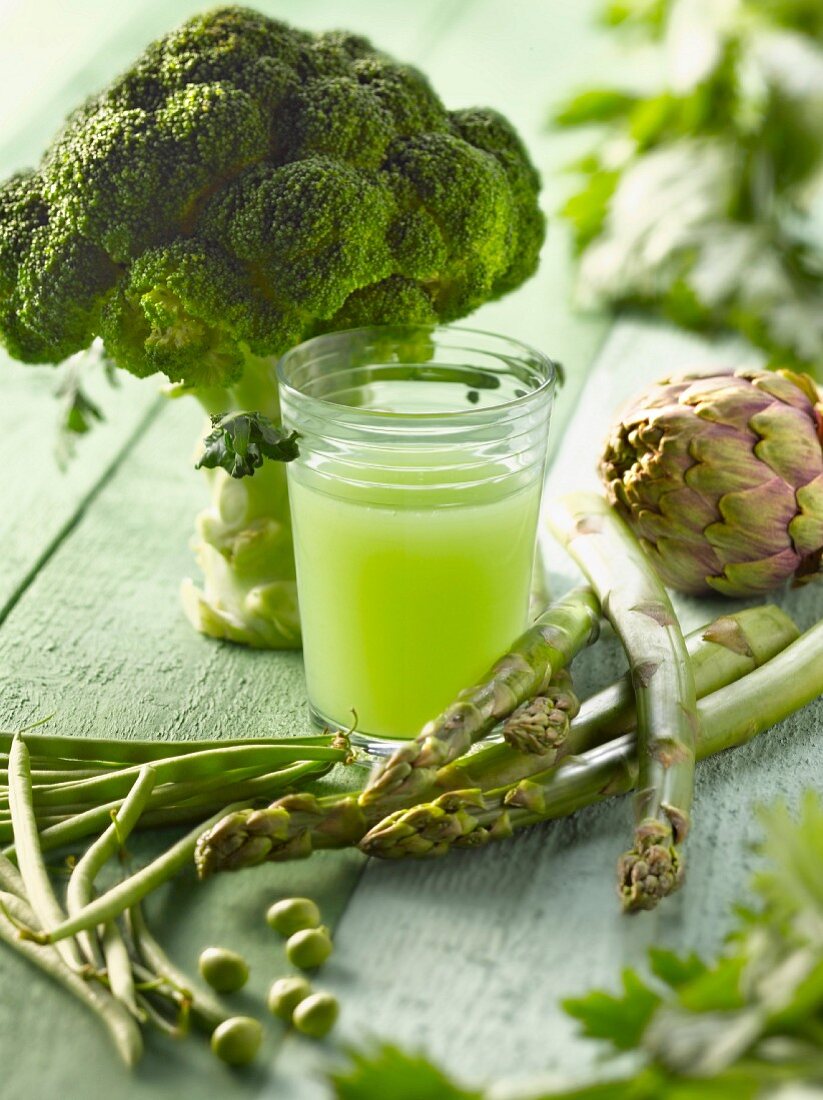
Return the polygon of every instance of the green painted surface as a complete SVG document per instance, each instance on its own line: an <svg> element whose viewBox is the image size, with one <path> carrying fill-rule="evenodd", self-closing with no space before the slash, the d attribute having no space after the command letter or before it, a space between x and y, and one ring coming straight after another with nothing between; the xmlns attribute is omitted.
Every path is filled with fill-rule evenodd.
<svg viewBox="0 0 823 1100"><path fill-rule="evenodd" d="M823 783L823 758L817 745L823 712L819 702L751 746L701 767L687 890L657 915L620 921L613 895L613 863L630 819L626 803L609 804L479 853L458 854L438 864L387 866L344 853L217 879L203 888L185 875L154 899L150 916L159 937L188 968L209 941L245 951L253 977L237 1008L259 1008L267 983L284 969L282 946L262 921L269 901L292 892L311 894L337 929L337 950L322 979L344 1002L339 1038L351 1042L375 1033L425 1047L469 1080L556 1070L577 1075L593 1064L597 1048L577 1041L557 1006L558 998L610 980L652 940L700 950L715 949L726 930L725 915L750 874L755 802ZM40 440L53 423L52 371L0 365L0 404L14 412L5 434L7 462L0 491L0 726L56 710L60 731L125 736L210 736L306 729L301 656L259 653L213 644L191 633L177 605L177 583L191 568L187 539L203 489L189 465L202 414L192 403L158 403L151 383L131 382L110 393L99 383L108 422L81 445L76 462L62 475ZM520 125L547 180L546 208L555 207L566 184L551 172L575 151L575 139L541 132L548 102L614 60L587 24L593 5L532 0L398 3L269 0L265 10L312 27L348 25L422 65L451 106L491 101ZM271 1023L259 1069L236 1075L215 1064L201 1043L152 1042L147 1060L129 1082L99 1030L68 997L4 951L0 958L3 1095L41 1098L266 1096L295 1100L321 1100L318 1072L333 1048L286 1037ZM0 51L14 62L0 67L1 102L18 106L0 117L6 139L0 151L4 171L32 159L69 103L110 77L149 38L201 5L173 0L114 5L95 0L69 5L33 0L0 11ZM644 381L715 353L707 345L660 328L628 321L616 326L599 356L550 478L552 493L586 481L611 408ZM602 320L577 318L568 310L569 280L564 234L552 230L539 276L512 298L485 308L472 321L534 342L572 369L554 426L567 421L605 329ZM581 686L597 687L622 667L615 645L607 643L581 665ZM788 593L785 604L806 626L823 614L823 589ZM728 604L687 601L680 604L686 627L709 618ZM557 589L572 579L565 562L548 555ZM133 845L138 860L150 853L151 841ZM739 349L726 344L719 354L739 358Z"/></svg>

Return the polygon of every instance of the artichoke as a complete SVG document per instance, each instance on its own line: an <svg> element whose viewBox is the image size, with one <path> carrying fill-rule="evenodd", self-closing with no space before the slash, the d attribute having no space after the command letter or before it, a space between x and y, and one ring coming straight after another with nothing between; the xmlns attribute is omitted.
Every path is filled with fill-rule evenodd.
<svg viewBox="0 0 823 1100"><path fill-rule="evenodd" d="M728 596L751 596L773 589L791 577L801 580L820 574L823 549L823 398L810 376L785 370L738 369L664 379L634 399L612 427L600 464L600 474L614 508L631 524L667 585L695 595L713 590Z"/></svg>

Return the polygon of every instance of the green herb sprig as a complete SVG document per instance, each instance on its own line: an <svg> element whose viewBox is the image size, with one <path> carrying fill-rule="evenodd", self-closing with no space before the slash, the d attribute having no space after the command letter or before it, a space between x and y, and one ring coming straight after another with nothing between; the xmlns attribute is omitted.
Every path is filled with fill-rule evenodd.
<svg viewBox="0 0 823 1100"><path fill-rule="evenodd" d="M697 9L686 0L621 0L606 9L607 23L632 25L637 36L654 39L667 80L651 92L634 88L586 88L553 111L553 124L560 127L599 126L603 129L593 151L570 167L582 177L581 185L568 199L561 213L571 225L578 262L577 298L580 305L634 306L651 309L685 327L707 331L735 329L780 366L795 366L821 375L823 357L823 236L814 214L823 207L823 20L818 0L741 0Z"/></svg>

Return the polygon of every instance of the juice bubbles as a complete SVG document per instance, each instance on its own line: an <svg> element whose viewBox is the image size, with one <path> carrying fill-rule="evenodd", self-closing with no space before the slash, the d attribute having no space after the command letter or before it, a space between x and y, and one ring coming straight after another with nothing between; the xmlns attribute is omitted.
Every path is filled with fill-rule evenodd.
<svg viewBox="0 0 823 1100"><path fill-rule="evenodd" d="M326 370L324 399L293 400L293 394L283 393L284 422L301 433L300 458L287 466L308 694L317 721L346 727L357 713L357 730L372 738L410 738L489 668L525 627L546 446L550 392L536 393L520 375L478 370L472 363L442 362L442 352L417 370L408 363L346 362L342 370ZM323 336L303 347L330 340Z"/></svg>

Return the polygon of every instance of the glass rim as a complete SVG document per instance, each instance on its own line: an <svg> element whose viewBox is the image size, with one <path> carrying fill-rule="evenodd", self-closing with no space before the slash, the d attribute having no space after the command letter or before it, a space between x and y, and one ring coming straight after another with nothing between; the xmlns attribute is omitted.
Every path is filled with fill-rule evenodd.
<svg viewBox="0 0 823 1100"><path fill-rule="evenodd" d="M446 324L401 323L397 324L379 324L329 331L310 338L294 346L278 358L275 368L277 381L284 391L295 400L323 411L323 415L334 415L339 418L346 418L354 413L356 421L376 423L387 418L409 424L432 424L437 422L488 423L490 417L505 416L541 398L554 395L559 375L559 366L556 361L532 345L513 337L474 327ZM298 352L305 352L313 347L320 348L346 337L353 339L371 334L377 335L390 332L405 332L411 334L427 334L436 338L438 333L462 335L468 337L480 337L508 347L519 355L521 361L534 360L544 369L544 376L535 387L522 395L484 408L471 407L446 412L439 410L428 412L389 412L385 410L353 407L331 400L306 393L287 378L286 369L289 360Z"/></svg>

